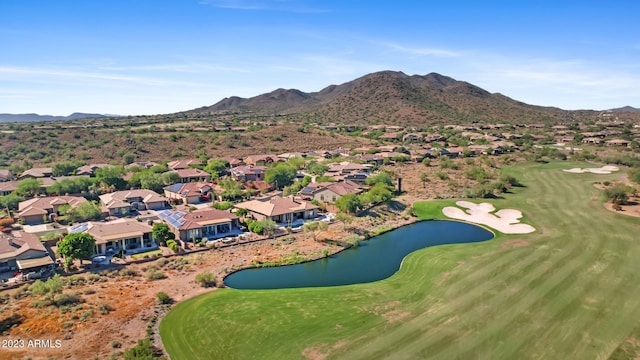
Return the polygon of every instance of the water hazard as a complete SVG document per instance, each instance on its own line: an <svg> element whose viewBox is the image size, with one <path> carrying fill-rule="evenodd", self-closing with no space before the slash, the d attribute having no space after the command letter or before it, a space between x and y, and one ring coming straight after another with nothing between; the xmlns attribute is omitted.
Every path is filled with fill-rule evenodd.
<svg viewBox="0 0 640 360"><path fill-rule="evenodd" d="M360 243L358 247L346 250L327 258L301 264L277 267L246 269L234 273L225 278L225 286L238 289L267 289L336 286L378 281L389 277L399 270L402 260L410 253L423 248L438 245L486 241L493 237L492 233L480 227L455 221L424 221L400 228Z"/></svg>

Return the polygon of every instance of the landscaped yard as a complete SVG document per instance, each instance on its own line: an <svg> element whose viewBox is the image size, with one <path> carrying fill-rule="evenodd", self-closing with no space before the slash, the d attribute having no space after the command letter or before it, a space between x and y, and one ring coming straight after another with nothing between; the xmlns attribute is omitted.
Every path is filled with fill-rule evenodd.
<svg viewBox="0 0 640 360"><path fill-rule="evenodd" d="M526 358L551 359L597 359L634 357L624 352L640 340L640 225L638 219L610 212L602 206L602 195L592 182L614 179L621 175L571 174L559 170L586 165L556 161L550 164L522 164L507 170L526 186L491 202L497 208L517 209L523 212L522 221L535 227L537 232L525 235L500 235L493 240L479 243L441 246L418 251L408 256L399 272L391 278L379 282L352 286L258 291L222 289L180 303L161 321L160 330L164 344L172 358L184 359L303 358L315 359L328 358L358 359L473 358L505 359ZM438 215L438 209L455 203L443 200L435 205L416 205L415 210L428 218Z"/></svg>
<svg viewBox="0 0 640 360"><path fill-rule="evenodd" d="M135 260L146 258L154 258L162 255L162 250L160 249L156 249L158 250L153 250L135 254L131 255L131 258Z"/></svg>

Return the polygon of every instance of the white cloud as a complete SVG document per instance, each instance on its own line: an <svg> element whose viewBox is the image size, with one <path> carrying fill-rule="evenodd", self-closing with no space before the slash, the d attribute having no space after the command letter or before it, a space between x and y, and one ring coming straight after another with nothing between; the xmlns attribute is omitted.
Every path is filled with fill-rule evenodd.
<svg viewBox="0 0 640 360"><path fill-rule="evenodd" d="M203 85L195 82L180 81L154 78L133 76L109 73L82 71L39 68L14 67L8 66L0 66L0 78L16 80L30 80L43 81L54 79L68 81L92 81L94 85L105 85L116 82L137 84L148 86L173 86L177 85L184 86L192 86L197 87Z"/></svg>
<svg viewBox="0 0 640 360"><path fill-rule="evenodd" d="M263 11L277 11L299 13L324 13L330 10L309 6L300 1L290 0L200 0L199 4L204 5L208 5L220 8L238 10Z"/></svg>
<svg viewBox="0 0 640 360"><path fill-rule="evenodd" d="M447 57L458 57L462 56L462 53L455 51L444 49L427 47L413 46L407 46L389 42L380 42L379 44L394 51L405 54L417 56L424 56Z"/></svg>

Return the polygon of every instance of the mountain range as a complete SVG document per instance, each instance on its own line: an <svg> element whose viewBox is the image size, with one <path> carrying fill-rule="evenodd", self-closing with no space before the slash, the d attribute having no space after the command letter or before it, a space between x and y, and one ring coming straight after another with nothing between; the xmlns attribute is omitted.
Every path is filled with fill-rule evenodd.
<svg viewBox="0 0 640 360"><path fill-rule="evenodd" d="M72 120L90 118L96 118L107 117L108 115L99 114L83 113L76 112L71 114L67 116L63 116L41 115L33 113L23 114L16 114L0 113L0 122L36 122L45 121L68 120Z"/></svg>
<svg viewBox="0 0 640 360"><path fill-rule="evenodd" d="M414 125L437 123L503 122L564 122L575 120L592 119L602 111L588 110L569 111L557 108L531 105L512 99L499 93L492 93L472 84L435 73L424 75L407 75L401 72L383 71L366 75L340 85L331 85L317 92L306 93L295 89L278 89L268 93L249 98L232 97L226 98L213 105L188 111L188 113L251 113L261 115L286 115L290 117L321 122ZM628 111L633 108L621 108L620 111Z"/></svg>
<svg viewBox="0 0 640 360"><path fill-rule="evenodd" d="M242 115L247 117L260 116L285 116L294 121L310 121L324 123L419 125L450 123L494 122L517 123L584 121L596 118L603 111L589 110L565 110L554 107L546 107L527 104L498 93L491 93L475 85L436 73L424 75L409 75L395 71L382 71L369 74L339 85L330 85L319 91L307 93L296 89L277 89L268 93L249 98L228 97L212 105L177 113L219 116L223 114ZM0 114L0 122L14 122L68 120L105 117L111 115L74 113L68 116L57 116L30 114ZM640 120L640 109L627 106L607 111L615 112L618 118Z"/></svg>

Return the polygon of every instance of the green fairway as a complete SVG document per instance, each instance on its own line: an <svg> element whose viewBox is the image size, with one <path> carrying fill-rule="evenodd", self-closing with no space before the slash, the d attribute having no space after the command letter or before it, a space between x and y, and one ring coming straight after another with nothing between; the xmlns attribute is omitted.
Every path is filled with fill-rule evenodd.
<svg viewBox="0 0 640 360"><path fill-rule="evenodd" d="M223 289L179 303L161 322L160 331L165 347L173 359L296 359L300 358L381 359L463 359L474 358L497 359L607 359L640 325L640 220L607 211L602 205L602 194L591 184L614 178L619 175L569 174L559 169L586 165L561 162L547 164L524 164L506 169L526 186L491 202L498 208L513 208L524 212L523 222L533 225L538 231L525 235L499 235L496 239L480 243L439 246L418 251L408 256L397 274L381 282L341 287L274 290L243 290ZM414 210L434 216L433 205L418 205ZM453 202L443 201L437 206L446 206Z"/></svg>

